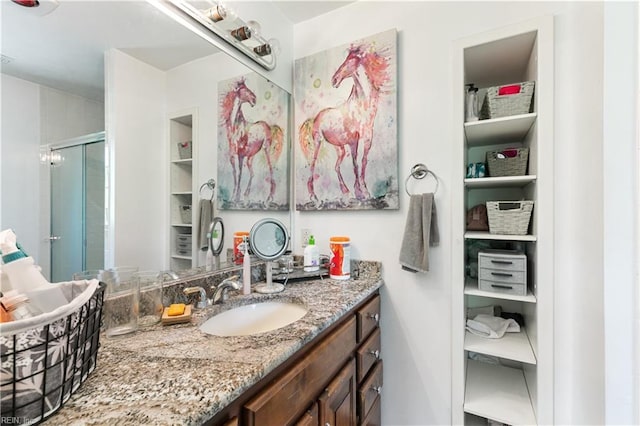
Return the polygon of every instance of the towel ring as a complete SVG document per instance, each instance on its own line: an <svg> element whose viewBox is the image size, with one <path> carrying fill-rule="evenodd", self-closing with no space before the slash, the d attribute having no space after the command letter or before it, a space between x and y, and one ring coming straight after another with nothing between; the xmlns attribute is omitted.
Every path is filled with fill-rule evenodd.
<svg viewBox="0 0 640 426"><path fill-rule="evenodd" d="M211 190L211 194L210 201L212 201L214 197L215 193L214 189L216 184L214 179L210 179L199 187L199 193L200 197L202 195L202 191L205 187Z"/></svg>
<svg viewBox="0 0 640 426"><path fill-rule="evenodd" d="M418 180L422 179L429 174L434 178L436 182L436 186L434 191L434 195L437 191L439 186L439 179L435 173L428 169L426 165L421 163L419 163L414 165L411 169L410 175L406 177L405 184L405 192L410 196L412 195L409 191L407 186L410 178L414 178Z"/></svg>

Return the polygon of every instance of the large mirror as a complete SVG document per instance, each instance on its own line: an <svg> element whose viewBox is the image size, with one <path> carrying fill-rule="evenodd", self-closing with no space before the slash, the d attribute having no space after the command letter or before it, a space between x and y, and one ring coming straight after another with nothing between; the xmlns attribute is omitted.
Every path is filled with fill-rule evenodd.
<svg viewBox="0 0 640 426"><path fill-rule="evenodd" d="M248 117L252 108L284 89L170 19L145 1L79 1L54 3L48 0L40 0L40 8L28 9L9 1L1 2L2 46L1 90L2 106L2 183L0 228L13 228L26 251L33 256L51 282L69 280L75 271L134 265L143 270L173 270L183 274L200 272L206 263L206 224L200 225L201 219L221 217L225 228L224 249L231 248L234 231L248 231L255 222L269 215L291 226L291 212L271 200L258 206L239 203L224 207L218 197L221 191L236 193L225 186L224 179L234 181L227 170L219 183L218 164L223 164L221 143L227 144L220 126L220 91L238 77L247 84L262 81L253 100L238 108ZM277 185L288 185L285 172L271 180ZM288 121L285 121L286 146L290 147ZM245 169L241 191L245 191L249 170ZM213 201L214 210L204 213L208 199ZM206 183L215 179L215 189Z"/></svg>

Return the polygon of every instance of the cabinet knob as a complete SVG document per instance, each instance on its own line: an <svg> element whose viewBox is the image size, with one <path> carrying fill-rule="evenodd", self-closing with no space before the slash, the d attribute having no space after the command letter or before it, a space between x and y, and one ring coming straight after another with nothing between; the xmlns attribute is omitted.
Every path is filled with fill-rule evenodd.
<svg viewBox="0 0 640 426"><path fill-rule="evenodd" d="M328 422L326 422L324 426L330 426L332 425Z"/></svg>
<svg viewBox="0 0 640 426"><path fill-rule="evenodd" d="M379 314L377 313L374 314L370 313L368 314L368 318L372 319L376 322L379 322Z"/></svg>
<svg viewBox="0 0 640 426"><path fill-rule="evenodd" d="M378 350L370 350L369 353L371 355L375 358L378 359L380 358L380 351Z"/></svg>
<svg viewBox="0 0 640 426"><path fill-rule="evenodd" d="M382 387L380 386L372 386L371 389L373 391L377 393L377 394L381 394Z"/></svg>

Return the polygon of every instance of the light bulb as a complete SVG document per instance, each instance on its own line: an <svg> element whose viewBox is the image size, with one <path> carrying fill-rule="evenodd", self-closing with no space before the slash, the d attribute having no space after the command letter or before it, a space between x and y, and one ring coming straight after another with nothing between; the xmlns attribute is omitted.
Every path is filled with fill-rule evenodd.
<svg viewBox="0 0 640 426"><path fill-rule="evenodd" d="M281 52L281 46L279 40L275 39L276 38L272 38L268 40L268 44L269 44L271 48L271 52L274 56L278 56Z"/></svg>
<svg viewBox="0 0 640 426"><path fill-rule="evenodd" d="M261 31L261 26L257 21L251 20L247 22L247 27L249 28L251 36L249 37L256 38L260 37Z"/></svg>
<svg viewBox="0 0 640 426"><path fill-rule="evenodd" d="M236 15L234 11L229 7L222 2L218 2L218 4L208 9L203 11L204 15L209 19L214 22L218 22L222 20L231 21L236 20Z"/></svg>

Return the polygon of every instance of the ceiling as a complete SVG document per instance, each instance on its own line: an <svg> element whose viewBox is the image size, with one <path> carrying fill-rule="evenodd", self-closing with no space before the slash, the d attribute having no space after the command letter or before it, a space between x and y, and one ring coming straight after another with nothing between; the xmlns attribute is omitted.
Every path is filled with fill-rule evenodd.
<svg viewBox="0 0 640 426"><path fill-rule="evenodd" d="M60 0L56 9L54 0L40 0L42 7L31 9L21 7L8 0L0 0L0 21L1 27L0 50L2 57L0 72L96 100L104 100L104 52L111 48L117 48L159 69L166 70L193 60L217 52L215 47L174 22L143 0L125 1L82 1ZM298 23L351 3L350 1L274 1L275 4L292 23Z"/></svg>

